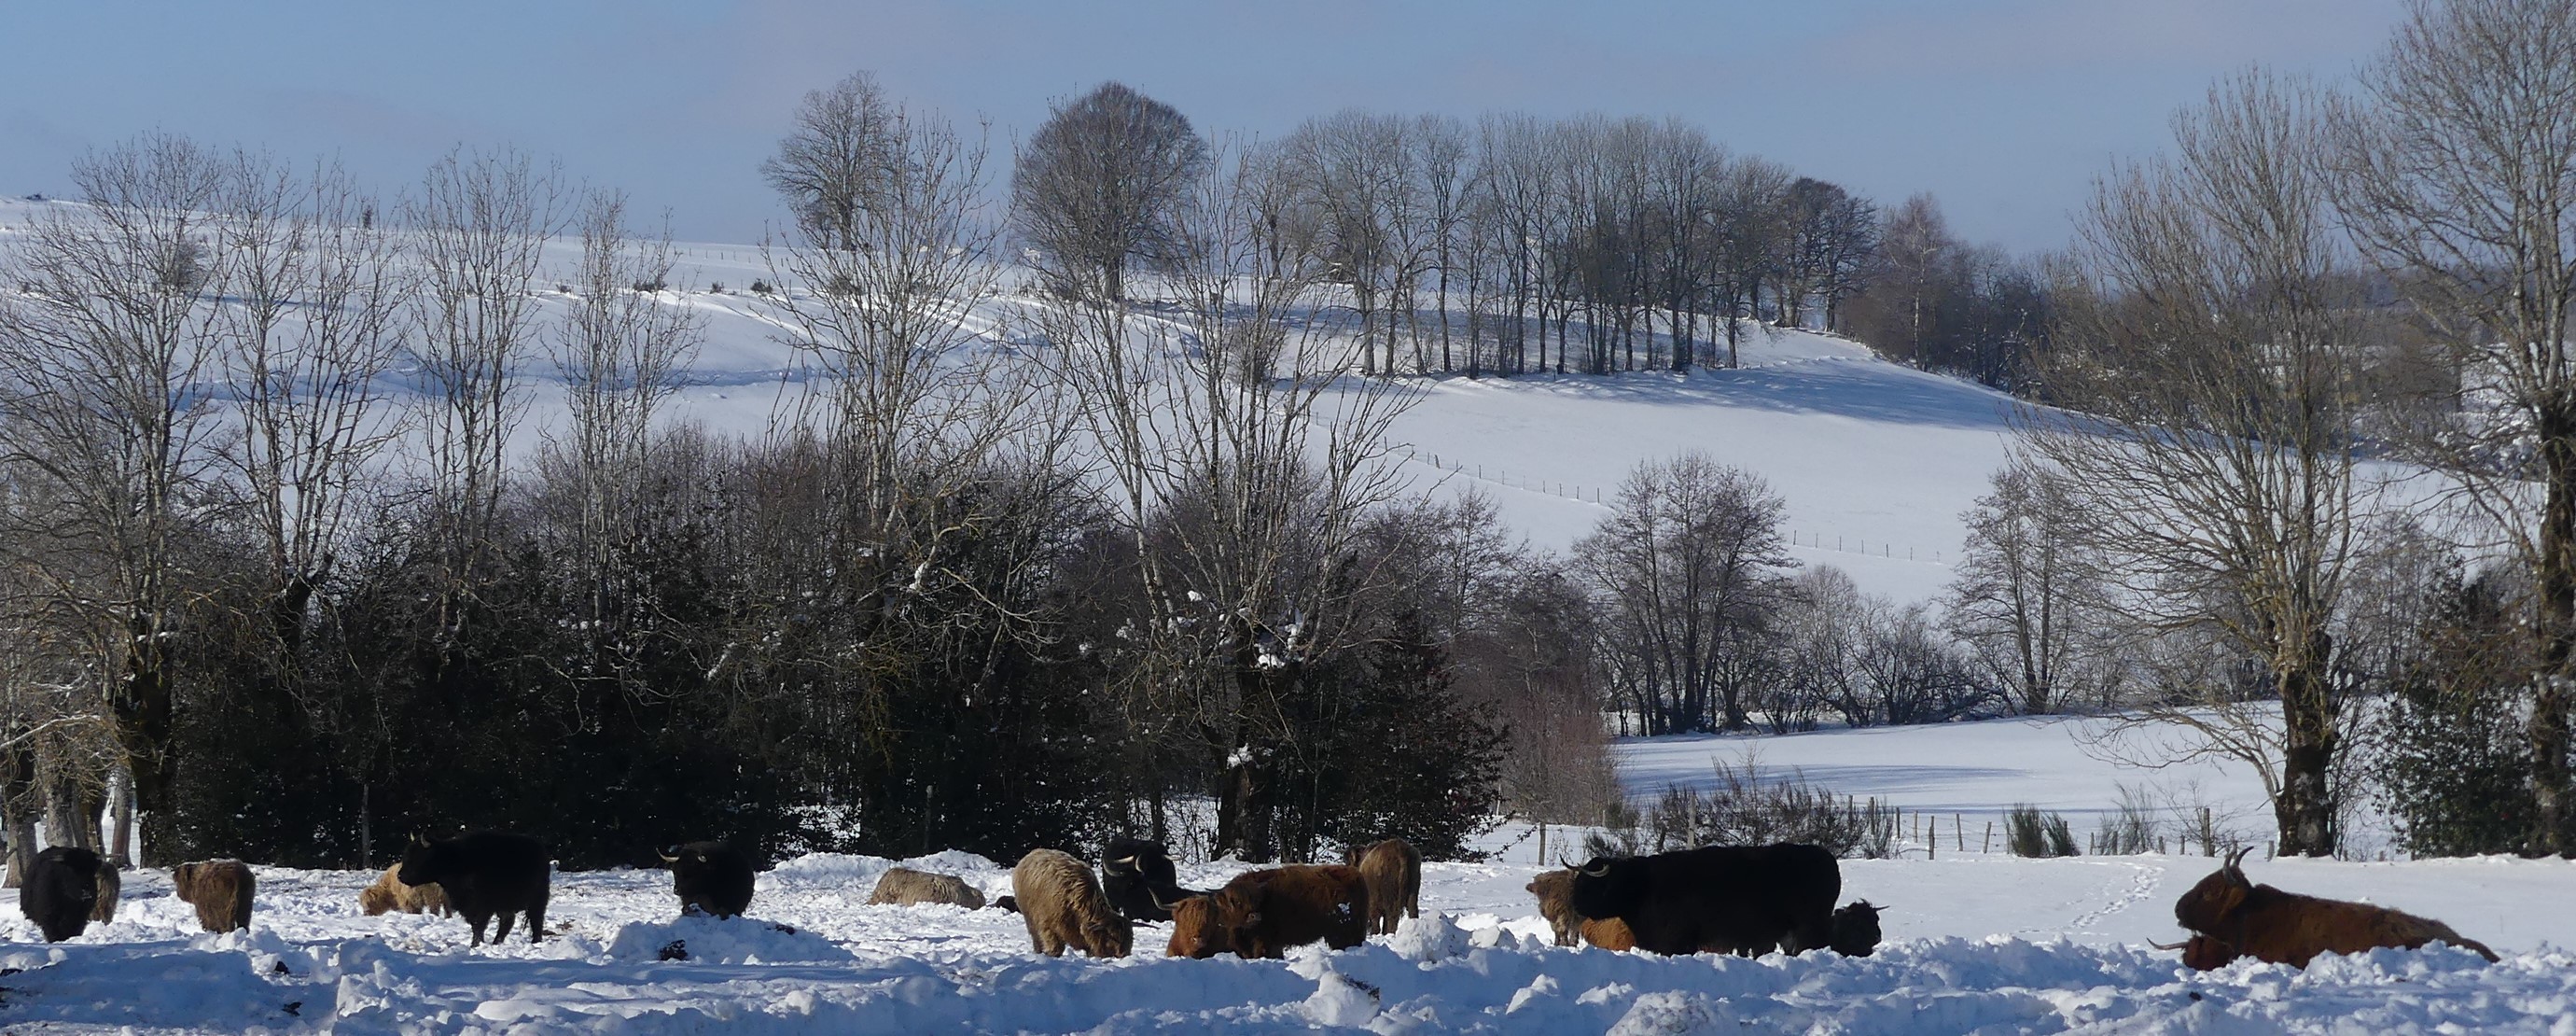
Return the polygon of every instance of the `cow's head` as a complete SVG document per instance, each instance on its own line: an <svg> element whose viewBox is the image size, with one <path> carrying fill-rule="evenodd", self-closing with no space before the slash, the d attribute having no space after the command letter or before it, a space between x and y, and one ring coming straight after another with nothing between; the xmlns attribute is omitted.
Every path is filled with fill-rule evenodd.
<svg viewBox="0 0 2576 1036"><path fill-rule="evenodd" d="M1225 940L1226 948L1247 959L1262 956L1266 944L1265 915L1273 872L1263 871L1242 876L1210 896L1210 911Z"/></svg>
<svg viewBox="0 0 2576 1036"><path fill-rule="evenodd" d="M1142 877L1150 887L1168 887L1176 885L1176 869L1163 845L1159 842L1122 837L1112 841L1104 852L1101 869L1105 877Z"/></svg>
<svg viewBox="0 0 2576 1036"><path fill-rule="evenodd" d="M1575 869L1568 901L1578 915L1590 919L1624 917L1636 911L1649 893L1650 876L1645 866L1636 858L1616 857L1596 857Z"/></svg>
<svg viewBox="0 0 2576 1036"><path fill-rule="evenodd" d="M1832 917L1829 946L1843 956L1860 957L1870 956L1883 937L1878 915L1886 908L1874 905L1865 900L1858 900L1835 911Z"/></svg>
<svg viewBox="0 0 2576 1036"><path fill-rule="evenodd" d="M1174 903L1162 904L1172 915L1173 931L1166 949L1167 956L1206 959L1231 948L1230 940L1224 928L1218 923L1210 896L1201 895L1184 898Z"/></svg>
<svg viewBox="0 0 2576 1036"><path fill-rule="evenodd" d="M447 844L433 841L420 832L414 832L408 845L397 873L397 880L407 885L419 885L439 882L451 876L448 871L451 866Z"/></svg>
<svg viewBox="0 0 2576 1036"><path fill-rule="evenodd" d="M1132 951L1133 925L1123 916L1112 913L1105 916L1090 918L1082 923L1082 933L1093 957L1126 957Z"/></svg>
<svg viewBox="0 0 2576 1036"><path fill-rule="evenodd" d="M2241 860L2250 848L2239 849L2229 855L2220 869L2205 877L2176 901L2175 914L2180 926L2197 933L2214 933L2226 926L2251 892L2253 885L2241 869Z"/></svg>

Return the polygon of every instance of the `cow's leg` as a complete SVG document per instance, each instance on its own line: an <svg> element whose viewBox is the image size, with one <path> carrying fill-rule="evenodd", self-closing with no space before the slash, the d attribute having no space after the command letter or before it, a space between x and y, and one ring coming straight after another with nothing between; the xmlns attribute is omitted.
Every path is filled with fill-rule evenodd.
<svg viewBox="0 0 2576 1036"><path fill-rule="evenodd" d="M480 914L468 912L465 916L472 928L472 940L470 945L478 946L483 944L486 926L491 916L487 914Z"/></svg>
<svg viewBox="0 0 2576 1036"><path fill-rule="evenodd" d="M539 943L544 933L544 921L546 909L544 902L541 901L526 911L526 921L528 928L529 940L531 944Z"/></svg>
<svg viewBox="0 0 2576 1036"><path fill-rule="evenodd" d="M517 911L511 910L503 910L498 915L498 925L497 930L492 940L496 945L505 942L511 930Z"/></svg>

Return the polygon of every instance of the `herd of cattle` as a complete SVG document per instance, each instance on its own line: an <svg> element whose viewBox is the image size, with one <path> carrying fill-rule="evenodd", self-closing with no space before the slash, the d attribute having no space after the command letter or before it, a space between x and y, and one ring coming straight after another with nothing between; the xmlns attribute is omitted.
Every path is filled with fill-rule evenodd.
<svg viewBox="0 0 2576 1036"><path fill-rule="evenodd" d="M1073 948L1095 957L1128 956L1139 924L1168 924L1167 956L1280 958L1288 947L1319 942L1339 950L1396 930L1400 919L1419 916L1421 856L1400 838L1351 849L1344 864L1282 866L1245 872L1213 891L1182 889L1169 854L1160 843L1122 837L1109 843L1098 871L1059 849L1033 849L1012 870L1012 891L991 905L1020 914L1036 951L1053 957ZM1868 957L1880 942L1879 908L1863 900L1836 907L1842 883L1834 855L1814 845L1715 846L1636 857L1610 857L1543 873L1527 885L1559 943L1655 953L1799 954L1818 949ZM2178 900L2174 914L2190 937L2159 949L2181 949L2186 966L2207 971L2241 957L2301 967L2316 955L2448 943L2496 960L2494 952L2437 921L2375 906L2299 895L2249 881L2240 849ZM497 916L496 943L523 917L530 943L543 939L551 869L542 843L522 835L485 832L437 841L420 838L358 898L364 913L461 914L478 946ZM20 908L50 942L76 937L92 921L113 920L120 888L118 871L89 850L57 846L36 854L21 885ZM698 842L661 850L683 912L730 918L744 913L753 897L755 868L750 856L718 842ZM171 875L178 898L192 905L207 932L247 928L256 884L249 866L232 859L181 864ZM986 907L984 894L956 876L895 867L882 874L869 903Z"/></svg>

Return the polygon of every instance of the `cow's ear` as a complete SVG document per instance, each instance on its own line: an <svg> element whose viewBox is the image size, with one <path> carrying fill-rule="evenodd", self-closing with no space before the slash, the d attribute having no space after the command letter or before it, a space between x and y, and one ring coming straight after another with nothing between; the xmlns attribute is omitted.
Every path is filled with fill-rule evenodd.
<svg viewBox="0 0 2576 1036"><path fill-rule="evenodd" d="M1246 914L1242 923L1247 927L1259 925L1262 920L1262 914L1257 911L1253 911Z"/></svg>

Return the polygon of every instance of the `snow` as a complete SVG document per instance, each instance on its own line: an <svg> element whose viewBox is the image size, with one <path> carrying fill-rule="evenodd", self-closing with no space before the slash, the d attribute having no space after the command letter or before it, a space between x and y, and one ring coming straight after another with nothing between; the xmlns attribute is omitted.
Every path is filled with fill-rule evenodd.
<svg viewBox="0 0 2576 1036"><path fill-rule="evenodd" d="M0 1025L12 1032L699 1032L715 1026L748 1033L1310 1031L1567 1033L1740 1031L1843 1032L2554 1032L2576 1027L2576 961L2549 944L2576 916L2576 864L2496 859L2396 863L2248 862L2255 878L2318 894L2368 899L2442 918L2507 956L2498 966L2451 948L2323 958L2304 970L2245 963L2197 975L2146 942L2177 939L2168 904L2214 864L2198 855L2030 860L1945 852L1942 858L1844 862L1845 896L1886 904L1887 943L1875 957L1668 958L1553 947L1522 886L1542 867L1529 863L1426 863L1422 917L1349 952L1302 948L1283 961L1163 959L1161 926L1140 926L1134 958L1037 957L1017 916L994 909L864 906L877 875L895 864L956 873L989 892L1008 888L1004 865L959 852L903 861L848 855L800 856L764 874L748 919L681 918L662 871L558 873L547 941L470 948L462 919L359 915L354 898L371 873L262 868L253 929L223 936L201 934L159 870L130 875L119 921L49 947L21 917L0 919ZM1185 863L1184 884L1215 886L1244 864Z"/></svg>

